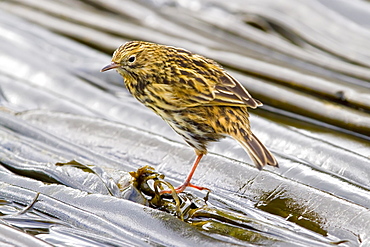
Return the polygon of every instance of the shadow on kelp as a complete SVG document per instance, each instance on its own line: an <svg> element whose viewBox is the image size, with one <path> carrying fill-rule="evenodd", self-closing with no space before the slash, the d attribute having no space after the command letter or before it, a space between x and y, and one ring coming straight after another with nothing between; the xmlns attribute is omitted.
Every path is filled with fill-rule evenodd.
<svg viewBox="0 0 370 247"><path fill-rule="evenodd" d="M282 217L291 222L293 222L309 230L313 231L327 237L327 231L323 229L321 225L325 220L317 213L315 211L309 210L305 207L299 204L300 203L292 198L285 197L282 195L271 198L271 193L264 193L255 207L269 213Z"/></svg>

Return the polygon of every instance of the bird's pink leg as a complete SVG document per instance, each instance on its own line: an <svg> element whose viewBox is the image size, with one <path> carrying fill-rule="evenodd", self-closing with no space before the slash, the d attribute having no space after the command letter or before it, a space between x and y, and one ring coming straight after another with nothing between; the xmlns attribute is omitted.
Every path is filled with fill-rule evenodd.
<svg viewBox="0 0 370 247"><path fill-rule="evenodd" d="M200 161L203 156L202 152L201 154L198 154L196 159L192 166L191 170L190 171L183 184L176 188L175 189L176 193L180 193L184 191L186 188L187 187L192 187L201 190L209 190L208 188L197 186L190 183L190 182L195 171ZM164 194L171 193L173 192L170 190L163 190L165 191L161 191L160 194Z"/></svg>

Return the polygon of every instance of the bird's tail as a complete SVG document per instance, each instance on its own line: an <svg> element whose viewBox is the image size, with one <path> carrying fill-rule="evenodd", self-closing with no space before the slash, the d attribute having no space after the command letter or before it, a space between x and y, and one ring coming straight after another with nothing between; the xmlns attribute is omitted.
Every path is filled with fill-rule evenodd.
<svg viewBox="0 0 370 247"><path fill-rule="evenodd" d="M260 141L252 132L250 135L241 137L242 138L237 138L237 139L249 155L254 162L257 168L260 170L266 165L275 166L273 167L278 167L278 163L274 157L270 152Z"/></svg>

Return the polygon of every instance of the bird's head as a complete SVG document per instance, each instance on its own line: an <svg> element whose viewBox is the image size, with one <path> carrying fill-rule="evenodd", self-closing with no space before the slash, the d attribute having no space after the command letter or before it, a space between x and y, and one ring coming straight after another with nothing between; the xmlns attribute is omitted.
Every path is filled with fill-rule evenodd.
<svg viewBox="0 0 370 247"><path fill-rule="evenodd" d="M112 58L112 62L108 65L101 69L101 73L102 72L112 69L116 69L126 80L144 78L149 75L153 73L153 67L155 65L157 69L161 62L157 60L160 55L160 46L156 44L147 42L139 41L130 41L119 47L114 53Z"/></svg>

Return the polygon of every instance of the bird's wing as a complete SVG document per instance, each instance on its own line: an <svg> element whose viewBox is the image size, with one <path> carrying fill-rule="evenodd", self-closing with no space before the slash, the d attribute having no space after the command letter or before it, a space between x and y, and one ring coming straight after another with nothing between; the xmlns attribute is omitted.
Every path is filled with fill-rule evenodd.
<svg viewBox="0 0 370 247"><path fill-rule="evenodd" d="M253 108L260 106L263 106L261 102L253 98L245 88L235 79L231 76L225 72L222 73L224 74L216 78L220 79L214 88L214 94L215 96L213 100L208 103L214 105L239 106L244 105Z"/></svg>
<svg viewBox="0 0 370 247"><path fill-rule="evenodd" d="M225 72L217 77L212 76L211 78L217 78L219 81L213 81L197 74L197 76L188 75L175 82L167 84L151 84L146 87L152 95L155 95L154 101L156 101L159 107L169 110L181 110L190 107L201 106L234 106L255 108L262 105L262 103L252 97L242 85L232 77Z"/></svg>
<svg viewBox="0 0 370 247"><path fill-rule="evenodd" d="M211 72L211 76L200 76L199 73L194 75L195 79L194 80L191 76L187 77L189 81L185 83L188 94L184 93L182 94L185 100L191 100L193 104L198 103L198 105L209 106L239 106L255 108L259 106L263 106L261 102L253 98L249 93L237 80L220 68L212 72ZM190 79L193 82L189 83Z"/></svg>
<svg viewBox="0 0 370 247"><path fill-rule="evenodd" d="M172 81L168 81L150 84L147 87L149 93L156 97L156 101L165 109L183 109L188 107L201 106L238 106L255 108L263 104L252 97L244 87L235 79L223 70L220 65L213 61L205 58L201 56L177 49L177 60L172 62L176 64L173 69L172 74ZM189 59L190 54L192 59ZM183 66L176 66L179 64Z"/></svg>

